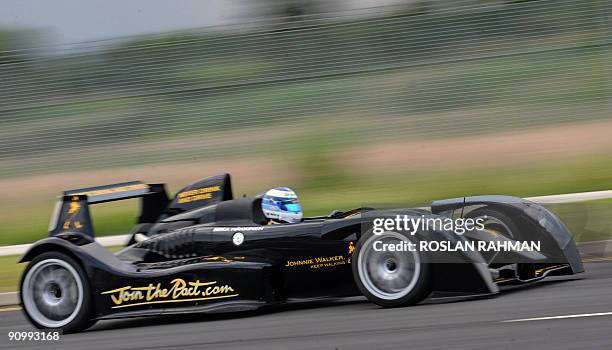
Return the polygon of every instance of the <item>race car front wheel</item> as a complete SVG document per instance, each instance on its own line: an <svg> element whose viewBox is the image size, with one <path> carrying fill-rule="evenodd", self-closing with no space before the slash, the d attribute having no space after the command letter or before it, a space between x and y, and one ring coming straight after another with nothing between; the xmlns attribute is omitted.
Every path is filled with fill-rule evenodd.
<svg viewBox="0 0 612 350"><path fill-rule="evenodd" d="M406 246L410 241L408 237L395 232L385 232L379 235L369 232L362 237L357 245L352 266L354 278L361 292L371 301L381 306L388 307L406 306L418 303L427 297L431 293L430 272L429 264L424 263L419 251L400 251L383 249L384 246Z"/></svg>
<svg viewBox="0 0 612 350"><path fill-rule="evenodd" d="M29 264L24 272L21 284L21 302L27 317L35 327L43 329L61 329L67 333L82 330L92 325L91 312L90 288L85 274L81 266L72 258L64 254L56 252L48 252L35 257Z"/></svg>

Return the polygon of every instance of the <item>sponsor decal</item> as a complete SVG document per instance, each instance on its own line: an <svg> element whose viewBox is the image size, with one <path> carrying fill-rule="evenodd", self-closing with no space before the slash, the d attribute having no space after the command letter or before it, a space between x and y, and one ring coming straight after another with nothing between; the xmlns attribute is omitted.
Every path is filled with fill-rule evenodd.
<svg viewBox="0 0 612 350"><path fill-rule="evenodd" d="M350 264L352 255L355 249L355 244L352 240L348 245L347 255L321 256L297 260L288 260L284 266L288 268L304 267L306 266L312 269L327 268L345 265Z"/></svg>
<svg viewBox="0 0 612 350"><path fill-rule="evenodd" d="M244 236L241 232L237 232L233 234L232 239L233 243L237 246L241 245L244 241Z"/></svg>
<svg viewBox="0 0 612 350"><path fill-rule="evenodd" d="M352 240L351 242L349 242L348 250L348 254L347 258L349 265L351 262L352 256L355 250L355 244Z"/></svg>
<svg viewBox="0 0 612 350"><path fill-rule="evenodd" d="M94 190L85 192L75 193L77 195L97 196L105 195L122 192L135 191L133 190L149 189L149 186L146 184L136 184L132 185L129 185L111 188L106 189Z"/></svg>
<svg viewBox="0 0 612 350"><path fill-rule="evenodd" d="M78 218L81 207L78 195L71 198L68 210L68 215L63 224L63 230L69 230L71 226L78 230L83 227Z"/></svg>
<svg viewBox="0 0 612 350"><path fill-rule="evenodd" d="M211 199L214 192L222 191L221 190L220 186L212 186L208 187L203 188L190 190L178 193L177 196L179 204L209 199Z"/></svg>
<svg viewBox="0 0 612 350"><path fill-rule="evenodd" d="M348 262L346 258L340 254L336 256L322 256L299 260L288 260L285 267L298 267L307 266L313 269L332 267L343 265L346 265Z"/></svg>
<svg viewBox="0 0 612 350"><path fill-rule="evenodd" d="M263 231L265 227L215 227L214 229L213 227L213 232L224 232L243 231Z"/></svg>
<svg viewBox="0 0 612 350"><path fill-rule="evenodd" d="M211 300L216 299L237 297L239 295L230 285L218 285L217 281L201 282L199 280L187 282L179 277L171 281L169 285L165 286L160 283L151 283L147 286L143 287L138 287L126 286L102 292L101 295L109 295L113 304L112 308L121 308L160 303L172 303Z"/></svg>

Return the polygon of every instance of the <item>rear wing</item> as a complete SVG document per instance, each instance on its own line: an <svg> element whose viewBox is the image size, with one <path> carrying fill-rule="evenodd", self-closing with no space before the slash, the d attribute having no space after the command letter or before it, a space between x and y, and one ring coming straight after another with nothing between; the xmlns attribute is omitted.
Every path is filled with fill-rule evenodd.
<svg viewBox="0 0 612 350"><path fill-rule="evenodd" d="M58 199L49 227L49 235L54 236L68 231L75 232L94 238L93 225L88 205L99 203L142 197L140 215L137 223L155 223L167 206L169 201L164 184L148 184L138 181L133 181L108 185L64 191Z"/></svg>

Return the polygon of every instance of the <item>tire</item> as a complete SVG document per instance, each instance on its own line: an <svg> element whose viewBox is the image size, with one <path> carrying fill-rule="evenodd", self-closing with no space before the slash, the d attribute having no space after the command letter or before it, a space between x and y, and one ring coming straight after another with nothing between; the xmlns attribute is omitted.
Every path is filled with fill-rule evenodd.
<svg viewBox="0 0 612 350"><path fill-rule="evenodd" d="M386 232L376 236L370 231L362 236L358 243L353 257L352 270L355 281L359 289L371 302L384 307L396 307L412 305L422 301L431 293L431 269L429 264L423 262L420 252L416 251L412 252L408 251L394 252L387 251L383 252L376 252L373 246L375 241L379 240L386 243L411 242L408 237L395 232Z"/></svg>
<svg viewBox="0 0 612 350"><path fill-rule="evenodd" d="M46 252L34 258L27 266L22 276L21 285L21 304L28 319L34 326L40 329L61 329L65 333L76 332L88 328L96 322L91 319L92 313L92 303L89 283L83 268L72 258L65 254L57 252Z"/></svg>
<svg viewBox="0 0 612 350"><path fill-rule="evenodd" d="M486 217L487 219L485 222L485 229L492 230L508 238L517 240L516 235L520 232L518 227L510 217L503 213L497 210L486 207L476 209L468 213L465 217L468 218L473 218Z"/></svg>
<svg viewBox="0 0 612 350"><path fill-rule="evenodd" d="M521 240L520 236L521 232L518 226L511 217L495 209L487 207L481 207L470 212L464 217L475 219L481 217L485 217L485 229L503 236L512 240ZM490 267L498 267L512 264L505 261L499 262L501 261L496 260L497 253L483 252L481 254ZM533 264L523 263L517 263L516 266L517 271L525 266L533 266Z"/></svg>

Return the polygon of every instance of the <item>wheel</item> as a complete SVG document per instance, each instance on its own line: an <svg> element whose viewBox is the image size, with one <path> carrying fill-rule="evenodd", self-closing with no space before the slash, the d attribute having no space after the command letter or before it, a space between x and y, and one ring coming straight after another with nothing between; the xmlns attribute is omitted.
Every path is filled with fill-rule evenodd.
<svg viewBox="0 0 612 350"><path fill-rule="evenodd" d="M465 217L475 219L480 218L484 218L483 225L486 230L492 233L503 236L512 240L519 240L520 230L518 226L512 218L501 212L492 208L482 207L469 212ZM515 264L510 262L497 259L499 253L495 252L482 252L481 254L490 267L495 268L502 268L503 266L516 265L512 268L517 272L527 266L531 266L529 269L534 271L533 264L519 263Z"/></svg>
<svg viewBox="0 0 612 350"><path fill-rule="evenodd" d="M429 264L424 263L418 251L376 251L373 244L377 241L394 244L406 242L410 242L410 238L395 232L386 232L376 236L371 231L362 236L357 245L352 266L354 278L359 289L368 299L378 305L385 307L395 307L415 304L426 298L431 293L431 270Z"/></svg>
<svg viewBox="0 0 612 350"><path fill-rule="evenodd" d="M494 209L485 207L483 208L475 209L467 214L465 218L483 218L484 220L483 224L485 229L504 236L511 239L516 239L515 235L520 232L517 226L510 217Z"/></svg>
<svg viewBox="0 0 612 350"><path fill-rule="evenodd" d="M35 327L43 329L61 329L66 333L74 332L90 327L95 321L91 321L91 297L89 283L81 266L72 258L64 254L56 252L48 252L35 257L29 264L24 272L21 283L21 302L27 317Z"/></svg>

